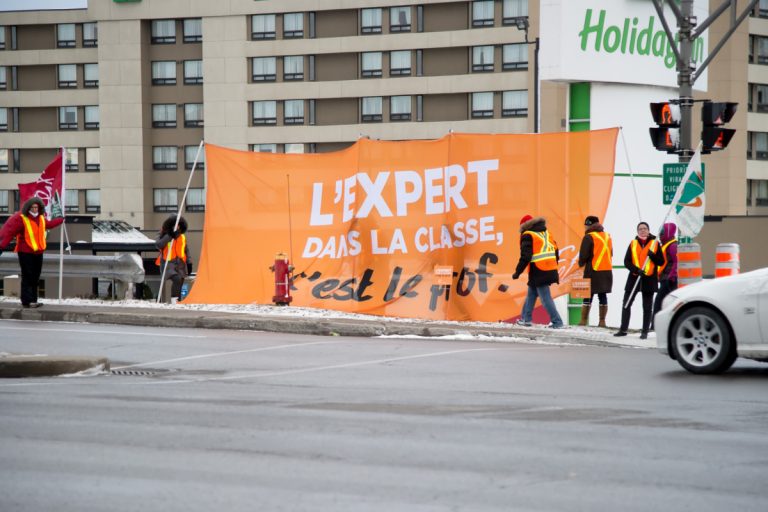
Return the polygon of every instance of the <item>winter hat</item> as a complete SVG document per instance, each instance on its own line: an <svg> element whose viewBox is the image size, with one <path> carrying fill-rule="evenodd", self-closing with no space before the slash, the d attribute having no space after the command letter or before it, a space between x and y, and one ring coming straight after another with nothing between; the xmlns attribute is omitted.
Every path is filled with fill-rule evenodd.
<svg viewBox="0 0 768 512"><path fill-rule="evenodd" d="M599 218L596 216L587 216L584 222L585 227L586 226L591 226L591 225L599 223Z"/></svg>
<svg viewBox="0 0 768 512"><path fill-rule="evenodd" d="M531 215L527 214L523 216L520 221L520 225L524 224L525 223L533 218Z"/></svg>

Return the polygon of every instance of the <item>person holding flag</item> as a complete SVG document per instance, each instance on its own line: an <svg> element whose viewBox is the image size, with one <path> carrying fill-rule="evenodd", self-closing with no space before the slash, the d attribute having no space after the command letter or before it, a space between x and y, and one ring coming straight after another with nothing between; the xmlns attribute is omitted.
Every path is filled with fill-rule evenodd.
<svg viewBox="0 0 768 512"><path fill-rule="evenodd" d="M171 290L171 303L175 304L180 300L182 288L185 279L192 271L192 260L186 238L186 233L188 226L185 217L179 217L177 222L176 217L172 215L163 222L160 232L155 240L155 244L160 253L155 262L161 270L161 280L170 279L172 283Z"/></svg>
<svg viewBox="0 0 768 512"><path fill-rule="evenodd" d="M657 265L663 265L664 261L658 241L655 236L650 233L649 225L645 222L640 222L637 226L637 235L628 246L625 256L624 263L629 272L625 288L620 329L613 336L626 336L631 316L631 308L638 291L642 294L643 315L641 339L646 339L652 318L653 297L658 287Z"/></svg>
<svg viewBox="0 0 768 512"><path fill-rule="evenodd" d="M18 255L21 272L21 303L23 308L36 308L42 305L38 300L38 286L42 269L43 259L43 254L46 248L47 230L61 225L64 221L63 216L47 222L44 214L45 204L39 197L33 196L26 201L20 210L10 217L0 230L0 255L13 239L16 239L15 251Z"/></svg>

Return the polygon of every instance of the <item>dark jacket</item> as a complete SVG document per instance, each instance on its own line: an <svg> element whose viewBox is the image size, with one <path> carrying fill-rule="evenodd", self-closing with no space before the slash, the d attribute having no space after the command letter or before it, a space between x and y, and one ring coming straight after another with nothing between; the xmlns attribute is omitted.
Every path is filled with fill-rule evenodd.
<svg viewBox="0 0 768 512"><path fill-rule="evenodd" d="M590 278L591 282L591 290L593 294L602 293L610 293L612 290L612 280L613 282L612 270L607 270L597 271L592 268L592 262L594 250L594 238L588 233L595 232L604 232L604 228L601 224L597 223L586 228L585 234L580 246L578 263L580 267L585 267L584 274L584 278ZM606 256L612 261L613 254L612 251Z"/></svg>
<svg viewBox="0 0 768 512"><path fill-rule="evenodd" d="M666 255L668 262L663 272L659 277L660 281L668 280L669 281L677 281L677 265L678 261L677 254L678 241L674 241L667 248ZM677 226L673 223L665 223L662 228L659 237L661 244L663 245L676 237Z"/></svg>
<svg viewBox="0 0 768 512"><path fill-rule="evenodd" d="M173 238L175 244L180 243L181 234L185 236L187 229L187 222L182 216L179 221L178 229L175 233L173 230L175 223L175 216L171 216L165 220L155 241L156 246L162 255L162 251ZM176 258L168 262L165 272L165 278L168 279L177 276L184 278L188 276L188 268L191 268L193 262L190 254L188 240L185 246L185 251L186 262L180 258ZM162 273L164 262L161 256L159 268Z"/></svg>
<svg viewBox="0 0 768 512"><path fill-rule="evenodd" d="M545 218L541 217L536 217L520 225L520 258L517 265L515 273L519 275L523 273L527 266L529 276L528 285L537 287L559 283L559 274L557 270L545 271L541 270L534 265L530 264L533 254L533 240L531 234L521 235L526 231L543 232L547 231ZM556 258L559 262L559 250L555 249Z"/></svg>
<svg viewBox="0 0 768 512"><path fill-rule="evenodd" d="M652 293L656 291L658 287L658 279L657 275L658 269L658 265L663 264L663 258L660 247L657 240L657 247L656 251L649 251L648 256L655 265L653 273L649 276L642 275L641 280L641 284L638 291L645 293ZM624 262L625 266L629 271L629 273L625 287L625 291L631 291L634 287L635 282L641 273L640 268L634 265L632 259L631 242L626 251ZM638 237L634 238L644 247L657 238L653 235L649 235L644 243ZM640 264L644 263L641 260Z"/></svg>
<svg viewBox="0 0 768 512"><path fill-rule="evenodd" d="M24 234L25 227L21 217L22 213L32 222L40 224L40 216L44 215L44 203L39 197L32 197L25 202L20 211L13 214L0 229L0 250L4 250L17 235L21 235L18 240L18 252L37 254L43 254L43 250L34 251L26 242ZM46 222L46 230L51 229L60 225L65 220L62 218L58 218ZM29 214L30 207L34 204L38 204L40 215L36 218L31 217Z"/></svg>

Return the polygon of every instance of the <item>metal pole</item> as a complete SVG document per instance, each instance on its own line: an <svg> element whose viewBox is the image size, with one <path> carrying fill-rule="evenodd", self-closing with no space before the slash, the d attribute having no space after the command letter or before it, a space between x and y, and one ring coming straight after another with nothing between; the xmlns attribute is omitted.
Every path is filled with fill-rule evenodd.
<svg viewBox="0 0 768 512"><path fill-rule="evenodd" d="M693 0L681 0L680 7L682 16L679 22L679 41L681 58L678 62L679 106L681 114L680 137L680 146L679 163L686 163L690 161L692 155L693 103L692 78L693 70L691 65L693 24L692 26Z"/></svg>
<svg viewBox="0 0 768 512"><path fill-rule="evenodd" d="M534 133L540 133L540 107L539 100L540 102L539 79L539 57L540 41L539 37L535 37L534 56L534 117Z"/></svg>

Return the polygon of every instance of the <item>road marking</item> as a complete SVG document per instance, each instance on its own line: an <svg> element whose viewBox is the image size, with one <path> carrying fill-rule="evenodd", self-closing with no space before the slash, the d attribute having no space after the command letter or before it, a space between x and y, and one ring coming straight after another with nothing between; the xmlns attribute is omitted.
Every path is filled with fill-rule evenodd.
<svg viewBox="0 0 768 512"><path fill-rule="evenodd" d="M243 375L229 376L198 379L185 379L137 383L138 384L174 384L237 380L253 378L271 377L316 372L328 370L358 367L408 360L431 357L435 357L473 352L502 350L499 348L478 348L474 349L469 349L437 352L392 358L362 361L357 362L289 370Z"/></svg>
<svg viewBox="0 0 768 512"><path fill-rule="evenodd" d="M243 350L224 352L213 353L196 355L164 360L113 367L111 368L114 370L130 368L151 366L165 364L174 362L185 361L214 357L226 356L239 354L266 351L315 345L332 344L340 343L346 340L339 340L337 341L327 341L302 343L264 347Z"/></svg>
<svg viewBox="0 0 768 512"><path fill-rule="evenodd" d="M83 333L106 334L115 334L141 336L145 336L149 335L161 337L202 338L206 338L206 335L163 334L160 334L144 332L124 331L103 331L97 330L75 329L46 328L24 327L15 327L3 326L4 330L38 331L47 332L60 332Z"/></svg>

